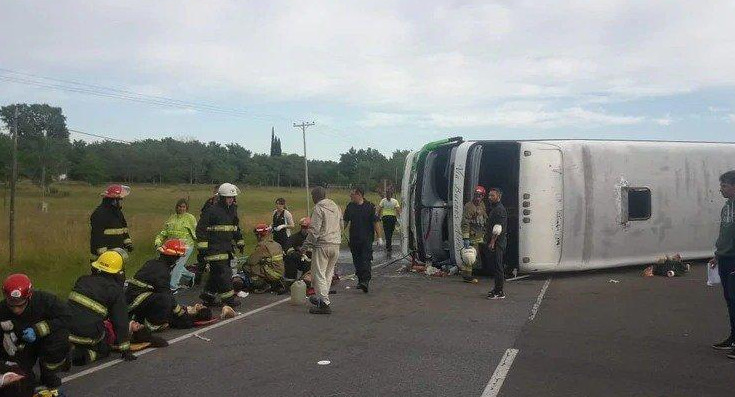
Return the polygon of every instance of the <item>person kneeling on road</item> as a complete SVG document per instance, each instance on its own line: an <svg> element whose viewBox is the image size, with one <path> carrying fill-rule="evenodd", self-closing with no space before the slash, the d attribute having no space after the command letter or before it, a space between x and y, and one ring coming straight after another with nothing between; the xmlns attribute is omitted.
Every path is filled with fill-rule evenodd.
<svg viewBox="0 0 735 397"><path fill-rule="evenodd" d="M300 231L297 233L290 236L289 241L289 246L285 256L285 272L284 277L290 280L294 280L298 278L298 272L301 271L303 277L311 268L311 252L302 252L301 250L308 233L312 218L306 217L299 221L300 227Z"/></svg>
<svg viewBox="0 0 735 397"><path fill-rule="evenodd" d="M127 286L125 296L131 318L140 323L152 332L160 331L168 327L183 329L192 327L195 320L188 312L186 308L177 303L169 284L171 277L171 272L181 257L185 256L188 248L185 242L180 239L168 239L157 249L160 253L158 258L147 261L132 279L127 280ZM159 347L168 345L162 342Z"/></svg>
<svg viewBox="0 0 735 397"><path fill-rule="evenodd" d="M248 289L257 293L263 293L271 290L279 294L285 293L286 289L283 282L284 268L284 258L283 251L280 245L271 239L271 230L268 225L261 223L255 226L253 231L257 238L258 242L256 248L243 265L240 273L233 278L233 285L239 289Z"/></svg>
<svg viewBox="0 0 735 397"><path fill-rule="evenodd" d="M3 284L4 301L0 305L0 327L3 333L3 349L0 353L1 362L10 361L16 362L23 372L33 380L33 368L38 360L40 369L40 384L49 388L56 388L62 384L56 372L68 370L70 365L66 360L70 347L68 339L70 315L65 305L54 295L41 291L34 291L30 279L24 274L13 274L8 277Z"/></svg>
<svg viewBox="0 0 735 397"><path fill-rule="evenodd" d="M86 365L100 358L108 356L111 350L117 350L121 352L122 359L126 361L134 361L136 357L130 350L128 306L125 301L123 286L124 282L123 266L125 250L112 250L104 252L92 265L91 274L79 277L76 281L68 299L68 308L72 319L69 326L69 340L73 346L72 360L74 365ZM106 331L105 320L109 320L111 331ZM113 339L110 344L106 339L108 335Z"/></svg>

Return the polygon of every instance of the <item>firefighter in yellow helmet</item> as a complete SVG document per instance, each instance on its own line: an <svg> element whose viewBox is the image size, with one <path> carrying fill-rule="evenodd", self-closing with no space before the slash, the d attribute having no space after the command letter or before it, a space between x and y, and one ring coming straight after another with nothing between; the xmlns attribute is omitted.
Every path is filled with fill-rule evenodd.
<svg viewBox="0 0 735 397"><path fill-rule="evenodd" d="M272 239L270 227L264 223L259 223L253 231L258 239L258 243L253 253L249 256L247 261L243 266L243 272L249 276L252 291L263 292L270 290L279 293L285 292L285 288L283 284L283 277L285 269L284 264L284 254L281 246Z"/></svg>
<svg viewBox="0 0 735 397"><path fill-rule="evenodd" d="M68 299L69 311L72 319L69 327L70 333L69 339L74 347L72 361L74 365L84 365L110 354L110 350L116 350L122 352L122 359L129 361L136 360L135 356L130 352L128 307L126 303L123 289L124 279L123 270L124 260L127 255L126 251L121 249L115 249L102 253L96 261L92 263L91 274L79 277L76 281ZM109 328L104 324L107 320Z"/></svg>

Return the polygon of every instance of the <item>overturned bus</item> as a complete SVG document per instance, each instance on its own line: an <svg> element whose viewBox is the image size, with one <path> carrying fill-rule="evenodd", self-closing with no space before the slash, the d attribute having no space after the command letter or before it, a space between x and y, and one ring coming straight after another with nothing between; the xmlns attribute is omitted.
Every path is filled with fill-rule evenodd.
<svg viewBox="0 0 735 397"><path fill-rule="evenodd" d="M648 263L665 254L680 253L684 260L711 257L718 230L720 210L724 202L719 190L719 175L735 168L735 143L569 140L527 141L465 141L458 137L427 144L407 157L402 186L402 251L418 261L439 264L458 263L462 246L461 224L463 204L470 200L474 186L497 187L504 192L502 201L508 212L508 241L506 265L527 273L585 270Z"/></svg>

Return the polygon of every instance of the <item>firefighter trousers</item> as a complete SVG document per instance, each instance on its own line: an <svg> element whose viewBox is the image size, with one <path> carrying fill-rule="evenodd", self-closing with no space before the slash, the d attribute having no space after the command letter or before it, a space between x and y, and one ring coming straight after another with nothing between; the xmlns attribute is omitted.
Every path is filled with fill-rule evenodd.
<svg viewBox="0 0 735 397"><path fill-rule="evenodd" d="M107 357L110 353L110 347L106 340L106 329L102 321L76 326L70 330L69 340L72 344L73 348L72 359L74 365L85 365L102 358Z"/></svg>
<svg viewBox="0 0 735 397"><path fill-rule="evenodd" d="M170 292L160 292L156 293L148 293L149 295L137 305L131 308L130 314L131 318L145 326L153 332L162 330L170 321L176 304L175 299Z"/></svg>
<svg viewBox="0 0 735 397"><path fill-rule="evenodd" d="M229 259L225 260L209 261L210 275L204 288L204 293L214 299L218 296L224 303L234 298L234 292L232 284L232 272Z"/></svg>
<svg viewBox="0 0 735 397"><path fill-rule="evenodd" d="M22 369L28 374L33 374L33 368L38 360L39 363L42 380L46 374L52 374L62 370L68 370L67 357L71 347L69 340L69 332L65 329L58 329L46 336L38 339L33 344L26 344L24 349L19 352L15 360Z"/></svg>

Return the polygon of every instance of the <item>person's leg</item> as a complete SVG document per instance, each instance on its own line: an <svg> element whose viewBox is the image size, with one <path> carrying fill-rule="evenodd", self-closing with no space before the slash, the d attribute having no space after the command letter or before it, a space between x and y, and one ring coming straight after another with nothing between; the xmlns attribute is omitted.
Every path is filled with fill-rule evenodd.
<svg viewBox="0 0 735 397"><path fill-rule="evenodd" d="M387 252L391 252L392 248L392 238L397 220L396 216L384 216L382 219Z"/></svg>
<svg viewBox="0 0 735 397"><path fill-rule="evenodd" d="M358 279L358 284L363 281L361 277L362 273L363 262L362 245L356 242L350 241L349 246L352 255L353 265L355 269L355 274Z"/></svg>
<svg viewBox="0 0 735 397"><path fill-rule="evenodd" d="M329 290L331 277L327 278L328 274L329 260L327 249L324 247L317 247L313 250L312 259L312 266L311 270L312 278L312 286L315 291L315 297L320 301L328 305L329 303Z"/></svg>
<svg viewBox="0 0 735 397"><path fill-rule="evenodd" d="M493 255L494 259L493 264L495 291L499 294L504 293L504 283L505 279L504 264L504 250L500 247L496 246Z"/></svg>
<svg viewBox="0 0 735 397"><path fill-rule="evenodd" d="M329 246L325 248L325 255L327 260L326 267L325 275L327 282L327 298L331 286L331 282L333 278L335 272L336 266L337 261L339 257L339 246ZM331 303L328 299L324 302L328 305Z"/></svg>
<svg viewBox="0 0 735 397"><path fill-rule="evenodd" d="M371 281L372 268L373 252L372 242L368 241L363 244L363 271L362 269L363 274L362 278L366 285Z"/></svg>
<svg viewBox="0 0 735 397"><path fill-rule="evenodd" d="M730 328L730 333L729 337L731 341L735 341L735 302L732 297L735 296L735 291L731 291L733 285L731 284L734 280L730 275L735 269L735 259L718 258L718 269L728 312Z"/></svg>
<svg viewBox="0 0 735 397"><path fill-rule="evenodd" d="M175 302L170 293L154 293L148 297L144 303L135 311L136 319L152 332L162 331L167 327Z"/></svg>
<svg viewBox="0 0 735 397"><path fill-rule="evenodd" d="M299 266L299 258L297 258L297 253L293 252L288 254L284 257L284 278L289 279L296 279L298 274Z"/></svg>
<svg viewBox="0 0 735 397"><path fill-rule="evenodd" d="M61 385L61 381L57 374L58 372L68 370L70 363L67 362L67 357L71 347L69 340L69 332L65 329L59 329L44 337L40 340L39 353L40 382L50 388L55 388Z"/></svg>

